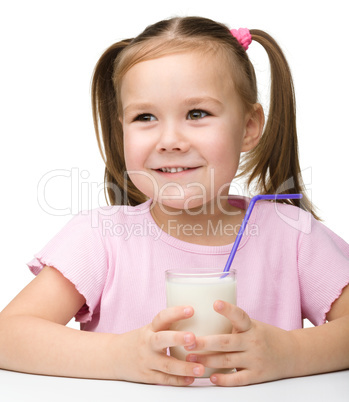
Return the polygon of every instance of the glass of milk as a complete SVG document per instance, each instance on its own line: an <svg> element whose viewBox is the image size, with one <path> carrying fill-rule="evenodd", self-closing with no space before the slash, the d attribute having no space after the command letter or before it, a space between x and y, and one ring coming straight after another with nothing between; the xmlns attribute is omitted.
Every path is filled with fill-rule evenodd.
<svg viewBox="0 0 349 402"><path fill-rule="evenodd" d="M216 300L222 300L232 304L236 304L236 271L222 272L222 269L194 269L190 270L172 270L166 271L166 285L167 307L178 306L192 306L194 310L193 317L173 323L170 330L193 332L197 337L211 335L232 333L232 325L229 320L214 310L213 305ZM170 347L170 355L184 361L189 353L182 347ZM209 377L214 373L226 373L232 371L227 369L218 369L206 368L203 378ZM208 351L194 352L206 354L211 353Z"/></svg>

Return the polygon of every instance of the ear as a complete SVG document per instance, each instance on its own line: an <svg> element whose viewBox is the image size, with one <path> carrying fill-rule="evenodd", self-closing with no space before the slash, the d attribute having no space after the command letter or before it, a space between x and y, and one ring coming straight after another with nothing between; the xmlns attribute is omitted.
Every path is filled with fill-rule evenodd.
<svg viewBox="0 0 349 402"><path fill-rule="evenodd" d="M262 135L265 120L263 108L260 104L256 103L253 107L252 112L248 113L245 128L245 133L242 142L242 147L241 152L245 152L249 151L255 147L258 143Z"/></svg>

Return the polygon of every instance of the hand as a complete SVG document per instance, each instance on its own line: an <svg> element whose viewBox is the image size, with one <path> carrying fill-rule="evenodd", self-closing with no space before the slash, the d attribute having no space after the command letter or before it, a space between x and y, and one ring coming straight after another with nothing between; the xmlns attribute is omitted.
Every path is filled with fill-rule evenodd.
<svg viewBox="0 0 349 402"><path fill-rule="evenodd" d="M171 324L177 321L189 318L193 315L194 311L192 307L174 307L163 310L153 319L152 323L139 329L120 335L122 338L122 342L118 349L123 355L119 361L122 361L121 373L117 374L118 379L135 382L182 386L192 384L195 378L203 375L204 371L204 366L200 364L182 361L167 355L167 348L174 346L182 346L193 347L196 343L195 334L188 332L170 331L169 329Z"/></svg>
<svg viewBox="0 0 349 402"><path fill-rule="evenodd" d="M192 352L206 350L218 354L191 354L187 355L187 361L199 363L211 368L237 368L236 372L225 374L214 373L210 378L212 383L222 386L237 386L274 380L289 376L296 344L291 332L280 329L276 327L253 320L241 309L226 302L216 301L213 308L232 322L233 330L232 334L198 337L195 348L187 348Z"/></svg>

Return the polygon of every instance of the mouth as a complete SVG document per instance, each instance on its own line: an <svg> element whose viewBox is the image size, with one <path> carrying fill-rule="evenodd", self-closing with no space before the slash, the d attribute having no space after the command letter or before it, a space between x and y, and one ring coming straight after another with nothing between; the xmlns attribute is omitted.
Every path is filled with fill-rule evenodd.
<svg viewBox="0 0 349 402"><path fill-rule="evenodd" d="M163 167L155 170L166 173L176 173L192 169L194 168L184 167Z"/></svg>

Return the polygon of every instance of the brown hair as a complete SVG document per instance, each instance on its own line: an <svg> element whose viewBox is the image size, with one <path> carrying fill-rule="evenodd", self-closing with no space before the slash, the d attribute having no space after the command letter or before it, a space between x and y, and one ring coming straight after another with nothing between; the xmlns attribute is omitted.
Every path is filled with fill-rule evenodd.
<svg viewBox="0 0 349 402"><path fill-rule="evenodd" d="M146 28L138 37L116 43L107 49L98 61L94 72L92 84L92 105L94 122L99 148L105 163L105 186L111 204L123 204L136 205L145 201L147 197L136 188L128 177L126 170L123 146L123 130L118 118L121 109L121 102L119 94L121 80L126 72L134 65L139 62L178 52L191 51L209 52L223 56L230 63L234 85L247 111L257 102L257 86L255 72L246 52L225 25L200 17L184 17L160 21ZM306 196L299 164L294 89L290 69L281 49L271 36L261 30L250 30L252 39L263 46L269 56L271 75L271 82L269 116L261 140L255 148L244 155L241 162L239 176L247 176L247 186L254 184L254 190L259 194L303 193L303 199L282 201L302 208L310 212L319 220L310 201Z"/></svg>

